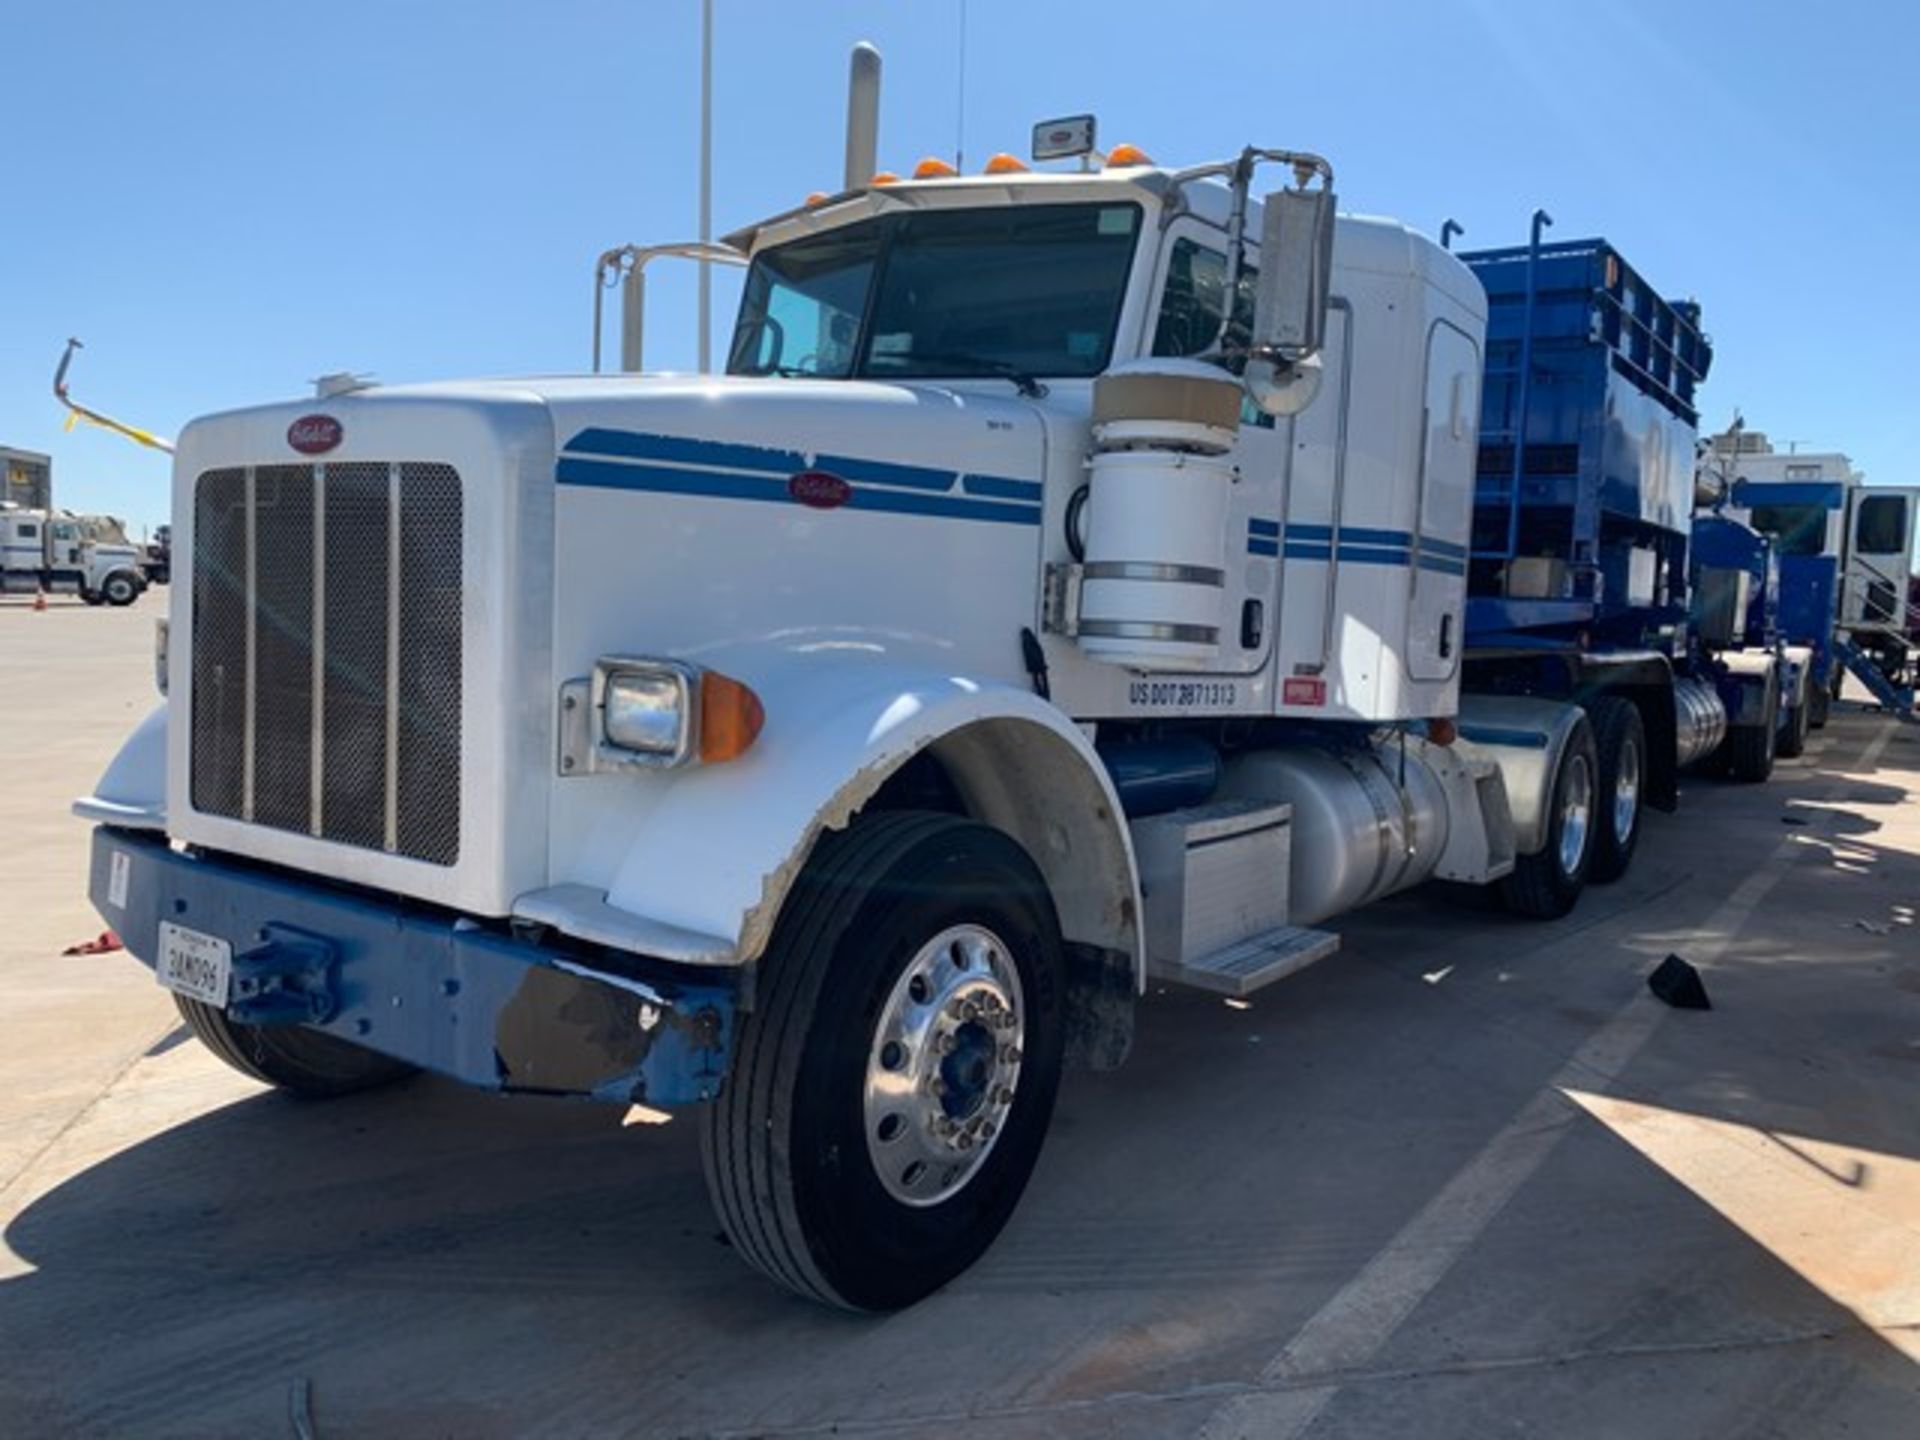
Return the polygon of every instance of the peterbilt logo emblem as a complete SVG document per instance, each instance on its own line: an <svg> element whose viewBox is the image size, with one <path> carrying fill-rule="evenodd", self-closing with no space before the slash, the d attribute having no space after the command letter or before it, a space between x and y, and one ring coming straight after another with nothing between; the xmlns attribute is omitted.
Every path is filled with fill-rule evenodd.
<svg viewBox="0 0 1920 1440"><path fill-rule="evenodd" d="M815 509L831 509L846 505L853 495L852 485L840 476L821 470L808 470L793 474L789 479L787 488L791 499Z"/></svg>
<svg viewBox="0 0 1920 1440"><path fill-rule="evenodd" d="M287 428L287 440L290 446L299 453L310 455L323 454L336 448L343 439L343 427L337 419L322 413L300 417Z"/></svg>

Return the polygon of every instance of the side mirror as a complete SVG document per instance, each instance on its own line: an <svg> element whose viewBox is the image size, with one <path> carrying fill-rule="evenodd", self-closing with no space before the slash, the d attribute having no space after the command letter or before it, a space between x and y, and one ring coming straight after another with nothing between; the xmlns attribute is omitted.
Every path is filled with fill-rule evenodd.
<svg viewBox="0 0 1920 1440"><path fill-rule="evenodd" d="M1320 352L1324 346L1330 301L1335 198L1328 188L1275 191L1264 198L1260 272L1256 286L1252 349L1245 373L1246 387L1255 404L1268 415L1283 417L1301 412L1319 391L1321 375Z"/></svg>
<svg viewBox="0 0 1920 1440"><path fill-rule="evenodd" d="M1252 344L1256 353L1281 364L1290 364L1320 351L1324 342L1330 298L1335 199L1330 189L1286 189L1264 196L1260 270L1256 290Z"/></svg>

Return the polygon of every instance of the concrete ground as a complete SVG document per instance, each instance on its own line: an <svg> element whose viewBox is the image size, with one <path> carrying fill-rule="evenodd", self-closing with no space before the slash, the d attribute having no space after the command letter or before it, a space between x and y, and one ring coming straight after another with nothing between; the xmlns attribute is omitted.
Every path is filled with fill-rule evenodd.
<svg viewBox="0 0 1920 1440"><path fill-rule="evenodd" d="M1131 1063L1115 1075L1070 1077L1036 1181L1006 1234L973 1273L908 1314L865 1320L807 1307L759 1281L715 1238L691 1124L622 1128L601 1108L479 1095L434 1080L330 1105L294 1104L232 1075L187 1040L143 967L123 956L59 957L101 927L82 897L85 828L63 813L151 700L151 595L127 612L0 606L0 742L6 874L0 893L0 1431L8 1435L275 1436L381 1436L798 1435L1484 1437L1906 1436L1920 1432L1920 734L1848 708L1765 788L1690 782L1681 816L1653 818L1634 872L1555 926L1522 925L1465 898L1428 891L1351 918L1342 955L1235 1008L1191 993L1151 996ZM1702 965L1716 1009L1672 1012L1646 993L1643 976L1670 950Z"/></svg>

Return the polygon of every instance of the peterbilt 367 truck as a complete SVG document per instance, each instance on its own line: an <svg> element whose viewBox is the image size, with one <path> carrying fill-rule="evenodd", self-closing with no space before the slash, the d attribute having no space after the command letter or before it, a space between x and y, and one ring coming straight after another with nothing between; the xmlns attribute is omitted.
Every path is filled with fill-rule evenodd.
<svg viewBox="0 0 1920 1440"><path fill-rule="evenodd" d="M974 177L939 166L846 187L728 237L748 271L725 376L618 375L385 387L330 381L320 396L199 419L178 440L166 697L77 810L96 823L91 895L210 1048L245 1073L306 1095L360 1089L423 1067L491 1089L696 1109L715 1206L742 1256L800 1294L862 1310L907 1305L965 1269L1005 1223L1037 1159L1064 1063L1120 1064L1148 978L1240 995L1334 952L1340 913L1432 878L1499 887L1522 914L1563 914L1588 876L1604 795L1592 716L1573 697L1462 693L1487 297L1462 261L1396 222L1334 215L1331 168L1317 156L1251 148L1229 161L1174 170L1121 150L1079 173L1037 173L1004 156ZM1684 698L1651 654L1626 679L1659 744L1710 748L1725 725L1710 686Z"/></svg>

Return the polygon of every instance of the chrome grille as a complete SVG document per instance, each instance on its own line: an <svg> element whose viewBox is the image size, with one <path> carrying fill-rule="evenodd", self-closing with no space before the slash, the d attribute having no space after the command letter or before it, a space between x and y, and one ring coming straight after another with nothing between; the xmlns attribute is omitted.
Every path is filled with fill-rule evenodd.
<svg viewBox="0 0 1920 1440"><path fill-rule="evenodd" d="M278 465L208 470L195 483L191 797L198 811L447 865L459 852L462 548L463 509L460 476L448 465L413 462L352 462L326 465Z"/></svg>

